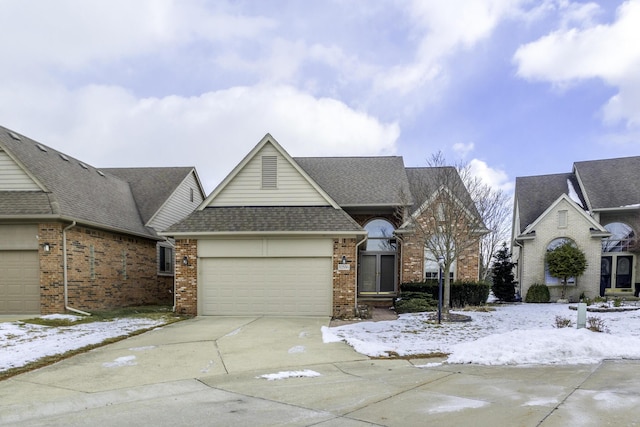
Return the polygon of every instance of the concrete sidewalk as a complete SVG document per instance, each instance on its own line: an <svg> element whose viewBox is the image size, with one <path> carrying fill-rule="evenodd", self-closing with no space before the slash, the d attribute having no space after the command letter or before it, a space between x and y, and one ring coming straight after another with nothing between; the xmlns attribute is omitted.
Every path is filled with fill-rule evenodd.
<svg viewBox="0 0 640 427"><path fill-rule="evenodd" d="M140 425L173 426L206 425L265 425L318 426L423 425L526 426L605 425L628 426L640 425L640 361L608 361L598 365L515 367L434 364L432 360L372 360L355 352L344 343L322 344L320 328L329 323L329 318L268 318L200 317L172 325L73 357L51 366L0 382L0 425L53 426L97 425L104 426ZM270 381L260 377L267 373L311 370L319 375Z"/></svg>

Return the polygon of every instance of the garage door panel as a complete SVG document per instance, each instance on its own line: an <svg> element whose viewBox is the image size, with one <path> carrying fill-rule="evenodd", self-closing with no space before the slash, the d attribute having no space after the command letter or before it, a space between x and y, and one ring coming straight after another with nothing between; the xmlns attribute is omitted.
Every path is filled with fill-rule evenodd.
<svg viewBox="0 0 640 427"><path fill-rule="evenodd" d="M0 251L0 314L32 314L40 312L40 294L39 277L38 256L37 251Z"/></svg>
<svg viewBox="0 0 640 427"><path fill-rule="evenodd" d="M207 315L311 315L323 316L330 315L332 310L332 281L331 258L205 258L200 260L201 270L199 301L201 313Z"/></svg>

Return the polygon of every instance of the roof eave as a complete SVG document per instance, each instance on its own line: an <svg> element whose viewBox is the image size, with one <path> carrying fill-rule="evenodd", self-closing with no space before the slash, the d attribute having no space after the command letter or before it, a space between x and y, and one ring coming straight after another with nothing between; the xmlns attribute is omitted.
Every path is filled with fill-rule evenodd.
<svg viewBox="0 0 640 427"><path fill-rule="evenodd" d="M161 236L168 237L204 237L227 236L309 236L366 236L368 232L364 231L200 231L178 232L172 232L166 231L157 233Z"/></svg>
<svg viewBox="0 0 640 427"><path fill-rule="evenodd" d="M592 212L620 212L629 211L640 210L640 204L636 205L634 205L615 207L605 208L601 208L593 209Z"/></svg>

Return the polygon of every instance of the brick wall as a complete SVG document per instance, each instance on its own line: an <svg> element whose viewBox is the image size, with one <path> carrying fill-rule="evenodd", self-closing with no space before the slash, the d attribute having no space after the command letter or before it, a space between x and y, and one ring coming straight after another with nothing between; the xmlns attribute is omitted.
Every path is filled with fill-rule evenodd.
<svg viewBox="0 0 640 427"><path fill-rule="evenodd" d="M357 262L356 243L356 238L340 238L334 240L333 249L333 317L338 318L348 318L353 316L355 312L357 286L356 281L356 266ZM347 262L350 266L350 270L339 270L338 267L344 255Z"/></svg>
<svg viewBox="0 0 640 427"><path fill-rule="evenodd" d="M171 279L159 278L157 274L156 241L84 227L77 226L67 230L67 275L68 303L70 307L86 311L93 311L135 305L158 304L171 304L173 300ZM44 314L64 311L64 288L62 231L66 224L52 223L39 225L39 234L40 242L50 242L51 250L47 253L40 247L41 311Z"/></svg>
<svg viewBox="0 0 640 427"><path fill-rule="evenodd" d="M419 282L424 280L424 248L425 234L436 227L434 218L428 216L429 210L416 220L421 224L414 233L404 235L402 240L402 269L401 282ZM470 241L469 245L463 248L462 252L457 256L456 263L456 280L464 280L475 281L479 280L479 241ZM462 231L468 225L461 223L459 227ZM460 232L464 236L465 232Z"/></svg>
<svg viewBox="0 0 640 427"><path fill-rule="evenodd" d="M176 301L176 313L187 315L197 315L197 273L198 269L197 262L197 239L178 239L175 243L175 264L176 268L175 275ZM189 265L184 265L183 260L186 255Z"/></svg>
<svg viewBox="0 0 640 427"><path fill-rule="evenodd" d="M456 280L467 281L475 281L479 280L479 258L480 242L478 241L477 243L466 248L463 251L458 257L457 262Z"/></svg>
<svg viewBox="0 0 640 427"><path fill-rule="evenodd" d="M424 241L416 234L408 234L403 236L402 242L401 263L401 275L400 279L401 283L408 282L419 282L424 280Z"/></svg>
<svg viewBox="0 0 640 427"><path fill-rule="evenodd" d="M62 234L63 224L59 223L39 224L38 234L39 240L40 286L40 310L42 314L62 313L65 311L64 296L63 259ZM49 252L45 252L43 247L44 243L49 243L50 248Z"/></svg>

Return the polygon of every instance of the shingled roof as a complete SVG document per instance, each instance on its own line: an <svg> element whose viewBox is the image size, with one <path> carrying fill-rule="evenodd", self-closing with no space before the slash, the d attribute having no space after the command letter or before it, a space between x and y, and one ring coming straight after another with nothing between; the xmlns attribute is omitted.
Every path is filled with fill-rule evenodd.
<svg viewBox="0 0 640 427"><path fill-rule="evenodd" d="M270 206L266 207L208 207L202 210L194 212L183 220L173 225L167 230L162 233L171 235L194 232L204 233L245 232L299 232L303 233L322 232L334 232L364 233L363 229L347 214L343 210L334 208L330 206Z"/></svg>
<svg viewBox="0 0 640 427"><path fill-rule="evenodd" d="M145 167L141 168L104 168L102 171L115 175L128 182L139 209L140 213L145 224L147 224L152 217L156 213L191 172L194 171L194 167Z"/></svg>
<svg viewBox="0 0 640 427"><path fill-rule="evenodd" d="M520 218L520 230L515 230L519 233L522 233L528 225L532 224L545 210L563 194L572 195L569 186L570 182L578 199L573 201L577 201L580 205L585 206L583 198L578 183L574 174L570 173L522 177L516 177L515 194L515 199L518 205Z"/></svg>
<svg viewBox="0 0 640 427"><path fill-rule="evenodd" d="M640 167L640 156L579 162L574 163L574 172L582 183L589 208L595 210L606 208L616 208L640 204L640 187L639 183Z"/></svg>
<svg viewBox="0 0 640 427"><path fill-rule="evenodd" d="M0 148L10 154L37 180L45 187L43 192L33 191L17 191L3 192L0 204L0 215L4 217L20 216L50 215L54 218L73 220L90 225L98 226L147 237L156 237L155 232L144 225L130 187L126 181L96 168L18 133L0 126Z"/></svg>
<svg viewBox="0 0 640 427"><path fill-rule="evenodd" d="M411 203L409 186L402 157L392 156L385 156L381 157L297 157L293 159L307 174L343 208L365 206L396 206Z"/></svg>
<svg viewBox="0 0 640 427"><path fill-rule="evenodd" d="M406 173L409 183L412 196L415 203L412 207L413 211L419 209L421 204L423 203L444 185L451 191L455 192L458 199L468 210L472 214L480 218L477 208L465 186L456 168L451 166L445 166L443 167L414 167L406 168Z"/></svg>

